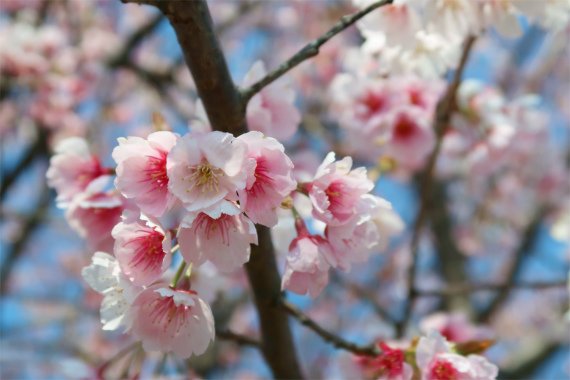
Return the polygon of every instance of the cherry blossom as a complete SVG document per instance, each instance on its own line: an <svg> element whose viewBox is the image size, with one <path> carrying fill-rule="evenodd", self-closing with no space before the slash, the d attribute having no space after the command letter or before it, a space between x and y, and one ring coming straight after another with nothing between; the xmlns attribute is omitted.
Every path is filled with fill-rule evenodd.
<svg viewBox="0 0 570 380"><path fill-rule="evenodd" d="M275 139L266 137L260 132L253 131L242 135L237 138L246 143L249 151L248 158L255 161L255 167L248 176L246 189L238 191L240 206L254 223L259 223L269 227L275 226L278 221L276 210L287 195L297 188L297 183L292 177L293 162L284 154L284 147Z"/></svg>
<svg viewBox="0 0 570 380"><path fill-rule="evenodd" d="M431 24L435 29L448 39L459 43L470 34L473 35L478 35L480 30L479 19L479 15L477 7L477 3L471 0L433 0L426 3L424 16L426 19L426 24Z"/></svg>
<svg viewBox="0 0 570 380"><path fill-rule="evenodd" d="M375 33L381 33L386 40L387 46L408 46L413 45L415 38L415 32L421 28L421 21L416 9L408 4L410 1L401 1L396 0L393 4L386 5L364 17L357 25L363 34L370 36L370 32ZM353 1L358 6L362 8L371 4L375 1Z"/></svg>
<svg viewBox="0 0 570 380"><path fill-rule="evenodd" d="M113 157L117 164L115 185L126 198L133 198L135 203L139 206L144 213L159 217L172 205L174 198L168 187L169 183L166 167L168 153L176 143L179 136L171 132L161 131L150 134L146 140L139 137L118 138L119 144L113 151Z"/></svg>
<svg viewBox="0 0 570 380"><path fill-rule="evenodd" d="M361 366L364 374L372 376L376 379L381 380L411 380L413 373L413 369L411 365L405 362L405 359L403 350L399 348L392 348L385 343L380 343L380 347L382 350L382 354L374 358L364 357L359 357L356 362Z"/></svg>
<svg viewBox="0 0 570 380"><path fill-rule="evenodd" d="M87 241L88 246L94 249L112 251L114 242L111 236L111 232L114 226L121 221L121 216L124 210L128 205L123 197L115 190L105 191L105 188L112 182L112 177L104 175L99 177L88 185L84 192L77 195L65 210L65 216L67 221L71 228Z"/></svg>
<svg viewBox="0 0 570 380"><path fill-rule="evenodd" d="M492 338L494 334L490 328L481 326L476 326L472 324L464 313L456 312L449 314L441 312L442 313L435 313L425 317L420 323L420 328L424 333L428 333L431 329L435 329L439 331L441 335L449 341L460 343L475 340L488 339Z"/></svg>
<svg viewBox="0 0 570 380"><path fill-rule="evenodd" d="M265 135L283 141L287 140L295 134L301 121L301 117L300 113L294 104L295 97L295 93L286 77L281 77L276 81L255 94L248 103L246 113L248 128L253 131L260 131ZM243 87L248 87L264 77L266 74L265 64L261 61L257 61L246 75L242 84Z"/></svg>
<svg viewBox="0 0 570 380"><path fill-rule="evenodd" d="M308 293L312 299L316 299L328 283L330 263L333 259L333 254L332 249L326 239L317 235L311 235L307 229L302 219L296 219L295 225L298 235L291 243L286 258L286 265L281 287L297 294L303 295Z"/></svg>
<svg viewBox="0 0 570 380"><path fill-rule="evenodd" d="M484 357L477 355L469 355L466 357L452 353L449 343L436 330L432 329L427 336L420 338L416 350L416 362L422 373L422 380L445 380L449 379L468 380L490 380L495 379L498 373L498 368L494 365L488 362Z"/></svg>
<svg viewBox="0 0 570 380"><path fill-rule="evenodd" d="M160 277L171 264L171 239L170 232L164 229L158 220L152 217L127 210L123 213L122 221L113 228L112 235L115 240L114 253L124 274L136 285L149 285Z"/></svg>
<svg viewBox="0 0 570 380"><path fill-rule="evenodd" d="M222 272L230 272L241 266L249 260L251 250L250 245L258 243L256 230L254 224L244 215L235 203L224 201L219 204L199 211L189 212L184 218L179 227L178 236L180 251L186 261L191 262L198 266L209 260L214 265Z"/></svg>
<svg viewBox="0 0 570 380"><path fill-rule="evenodd" d="M340 225L346 223L357 216L363 206L360 196L371 190L374 186L372 182L367 178L366 169L362 167L351 170L352 164L352 158L346 157L339 161L335 162L335 154L330 152L318 169L313 181L307 186L308 190L308 194L313 204L313 216L318 219L330 225Z"/></svg>
<svg viewBox="0 0 570 380"><path fill-rule="evenodd" d="M105 174L109 174L108 170L103 169L97 157L91 155L88 145L86 140L78 137L71 137L61 141L55 148L55 153L50 160L50 166L46 174L47 179L49 186L55 188L58 194L57 200L62 207L72 200L74 196L85 190L90 183L95 179Z"/></svg>
<svg viewBox="0 0 570 380"><path fill-rule="evenodd" d="M235 139L231 134L215 131L206 134L196 133L189 133L182 137L172 149L167 158L167 172L169 179L169 188L184 204L188 211L196 211L212 205L225 198L229 200L237 200L236 191L245 189L247 174L243 168L247 152L247 146L243 141Z"/></svg>
<svg viewBox="0 0 570 380"><path fill-rule="evenodd" d="M401 165L410 169L417 169L422 165L427 157L432 151L435 145L435 134L424 116L423 112L414 107L399 109L392 114L389 122L390 126L389 138L386 144L386 154L395 159Z"/></svg>
<svg viewBox="0 0 570 380"><path fill-rule="evenodd" d="M137 294L143 290L143 288L132 284L121 271L116 259L104 252L95 252L92 259L92 264L86 267L82 271L82 275L85 281L97 292L104 296L101 306L101 320L103 330L115 330L122 326L125 327L125 333L129 330L131 325L130 308Z"/></svg>
<svg viewBox="0 0 570 380"><path fill-rule="evenodd" d="M193 354L200 355L206 350L215 337L214 320L210 307L193 291L175 289L164 284L158 284L150 287L141 292L134 300L131 307L132 326L131 330L132 334L136 339L141 340L145 351L152 351L173 352L176 356L185 359Z"/></svg>

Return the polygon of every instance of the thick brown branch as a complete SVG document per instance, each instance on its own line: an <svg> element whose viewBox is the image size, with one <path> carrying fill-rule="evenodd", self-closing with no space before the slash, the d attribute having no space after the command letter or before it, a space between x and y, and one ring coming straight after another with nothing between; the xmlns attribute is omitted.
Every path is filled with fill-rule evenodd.
<svg viewBox="0 0 570 380"><path fill-rule="evenodd" d="M257 340L250 337L238 334L228 330L216 330L216 338L218 339L230 341L242 346L250 346L252 347L261 348L261 342Z"/></svg>
<svg viewBox="0 0 570 380"><path fill-rule="evenodd" d="M515 283L489 284L459 284L439 289L431 290L416 290L416 294L419 296L438 296L443 297L468 294L483 291L504 291L507 289L525 289L536 290L560 287L565 287L567 284L567 280L559 280L561 281L539 282Z"/></svg>
<svg viewBox="0 0 570 380"><path fill-rule="evenodd" d="M277 378L303 378L297 362L296 355L287 315L283 310L278 307L282 294L280 288L280 275L279 275L269 228L257 225L257 229L259 245L252 245L250 260L245 266L249 281L251 285L259 315L262 340L262 347L265 358Z"/></svg>
<svg viewBox="0 0 570 380"><path fill-rule="evenodd" d="M245 116L245 106L238 91L231 78L222 50L215 34L212 20L205 0L159 1L131 1L153 5L159 8L169 20L174 29L209 119L214 130L229 132L237 136L247 131ZM259 246L253 245L250 260L245 266L254 295L260 322L261 346L264 357L273 372L274 377L280 379L301 379L302 375L297 359L287 314L275 305L281 296L279 276L269 229L262 226L257 226Z"/></svg>
<svg viewBox="0 0 570 380"><path fill-rule="evenodd" d="M295 318L302 324L315 332L326 341L332 344L337 348L346 350L358 355L372 356L374 357L379 355L383 352L374 344L368 345L359 345L345 340L323 328L302 312L297 306L283 299L281 301L281 305L289 314Z"/></svg>
<svg viewBox="0 0 570 380"><path fill-rule="evenodd" d="M241 90L244 103L247 104L248 100L263 88L271 83L302 62L317 55L319 52L320 47L336 35L355 23L372 11L382 6L392 3L392 0L382 0L372 4L367 7L352 14L343 17L327 32L309 43L276 69L270 72L263 78L249 87Z"/></svg>
<svg viewBox="0 0 570 380"><path fill-rule="evenodd" d="M124 0L124 2L130 2L153 5L159 8L168 19L176 33L178 41L182 49L185 59L194 79L197 89L213 129L238 135L247 131L245 116L245 105L241 102L241 97L231 78L221 46L216 36L215 31L208 7L204 0L192 0L170 1L163 0L149 1L134 1Z"/></svg>
<svg viewBox="0 0 570 380"><path fill-rule="evenodd" d="M398 325L398 336L403 336L406 325L411 316L414 300L416 295L415 290L415 280L417 272L417 264L418 246L422 231L426 223L432 200L432 193L434 181L434 169L441 146L442 137L448 127L452 112L455 106L456 93L460 82L462 73L466 63L472 46L476 37L468 37L464 47L463 53L458 67L455 72L454 77L443 98L438 102L434 124L434 130L437 136L435 148L429 157L426 167L420 175L421 181L421 191L420 210L413 229L411 244L411 249L412 259L408 273L408 283L409 295L404 313L404 317Z"/></svg>

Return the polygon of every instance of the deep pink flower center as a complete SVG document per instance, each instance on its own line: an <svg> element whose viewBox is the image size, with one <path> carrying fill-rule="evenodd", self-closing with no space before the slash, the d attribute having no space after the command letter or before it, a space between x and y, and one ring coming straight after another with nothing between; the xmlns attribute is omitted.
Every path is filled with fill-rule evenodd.
<svg viewBox="0 0 570 380"><path fill-rule="evenodd" d="M407 117L402 115L398 118L394 127L394 134L396 138L403 139L407 139L414 135L416 127L415 123Z"/></svg>
<svg viewBox="0 0 570 380"><path fill-rule="evenodd" d="M254 175L255 177L255 181L251 187L247 192L248 196L255 198L266 195L265 187L269 186L275 180L269 176L269 172L270 174L267 161L262 157L258 157L260 158L256 158L257 164Z"/></svg>
<svg viewBox="0 0 570 380"><path fill-rule="evenodd" d="M446 361L440 360L431 366L430 374L430 378L434 380L454 380L458 379L458 375L459 375L458 371L454 368L452 364Z"/></svg>
<svg viewBox="0 0 570 380"><path fill-rule="evenodd" d="M167 191L168 179L166 168L166 161L167 153L159 150L159 157L147 156L147 167L142 171L146 174L146 179L140 182L148 182L153 188L148 192L155 191Z"/></svg>
<svg viewBox="0 0 570 380"><path fill-rule="evenodd" d="M203 232L206 236L207 240L220 238L223 244L230 245L230 228L236 229L236 223L234 217L223 213L218 219L213 219L204 213L200 213L194 222L195 228L195 233L197 233L199 229L203 229Z"/></svg>
<svg viewBox="0 0 570 380"><path fill-rule="evenodd" d="M364 371L370 374L374 374L375 377L388 376L388 378L392 378L401 375L403 371L404 357L404 352L400 349L392 349L383 343L381 345L383 352L382 354L375 358L367 358L359 360L364 369Z"/></svg>
<svg viewBox="0 0 570 380"><path fill-rule="evenodd" d="M180 328L185 325L188 326L190 321L189 312L192 307L181 304L177 306L171 296L156 298L150 302L150 305L153 309L150 314L152 320L152 324L163 328L164 333L172 325L174 328L176 334L180 332ZM174 336L170 337L174 339Z"/></svg>
<svg viewBox="0 0 570 380"><path fill-rule="evenodd" d="M97 156L92 156L92 159L90 165L80 172L77 177L77 181L82 182L85 188L92 180L97 178L102 175L107 174L102 168L99 160Z"/></svg>
<svg viewBox="0 0 570 380"><path fill-rule="evenodd" d="M387 104L386 97L381 94L376 93L371 91L365 93L367 94L358 101L366 107L366 112L362 115L364 118L368 118L372 116L376 113L383 111Z"/></svg>
<svg viewBox="0 0 570 380"><path fill-rule="evenodd" d="M332 182L329 186L325 191L326 194L330 203L329 208L330 212L341 212L346 211L346 208L350 208L352 206L348 203L348 199L350 199L350 194L349 190L345 184L341 180L336 182Z"/></svg>
<svg viewBox="0 0 570 380"><path fill-rule="evenodd" d="M135 245L135 253L129 264L132 268L143 266L145 268L136 268L139 270L145 271L149 269L153 270L161 267L165 254L162 245L165 236L154 229L139 230L140 235L124 245Z"/></svg>

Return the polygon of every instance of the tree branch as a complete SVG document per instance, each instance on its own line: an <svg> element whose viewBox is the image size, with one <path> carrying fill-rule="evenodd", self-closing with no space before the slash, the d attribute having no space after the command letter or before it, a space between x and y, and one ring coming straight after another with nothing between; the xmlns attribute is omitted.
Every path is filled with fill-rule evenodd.
<svg viewBox="0 0 570 380"><path fill-rule="evenodd" d="M26 153L23 158L11 172L2 176L2 180L0 186L0 199L4 199L7 191L24 170L31 164L33 163L36 158L47 154L47 133L43 127L39 127L37 130L37 135L36 140Z"/></svg>
<svg viewBox="0 0 570 380"><path fill-rule="evenodd" d="M411 244L411 249L412 259L408 273L408 284L409 294L404 313L404 317L397 327L398 336L402 338L406 326L411 316L413 304L416 295L415 284L415 280L417 272L417 260L419 240L421 236L422 229L426 223L432 200L432 193L434 181L434 172L435 166L440 149L443 136L448 127L452 112L455 106L456 94L461 78L461 76L471 49L476 38L471 36L466 40L459 65L455 72L454 77L443 98L438 102L434 122L434 130L436 134L436 145L429 157L426 167L420 177L422 180L420 210L414 226Z"/></svg>
<svg viewBox="0 0 570 380"><path fill-rule="evenodd" d="M477 320L481 323L488 323L491 318L509 296L513 284L521 269L526 255L534 244L538 231L539 226L545 213L545 210L539 210L522 234L522 239L515 252L513 260L504 277L508 286L501 289L500 293L496 296L488 307L479 314Z"/></svg>
<svg viewBox="0 0 570 380"><path fill-rule="evenodd" d="M143 25L137 30L128 38L120 52L108 61L108 66L112 68L123 66L130 61L129 59L130 55L135 47L142 41L144 37L152 32L165 18L163 14L159 13L152 19L147 23Z"/></svg>
<svg viewBox="0 0 570 380"><path fill-rule="evenodd" d="M212 20L206 2L202 0L172 1L124 1L148 4L158 7L169 20L176 34L189 68L196 83L197 89L213 129L231 133L236 136L246 132L245 105L230 75L223 52L215 34ZM258 224L257 228L259 245L253 245L250 260L245 266L254 295L260 322L262 352L266 361L273 371L273 377L281 379L298 379L302 378L290 329L287 314L276 305L281 296L280 280L269 229Z"/></svg>
<svg viewBox="0 0 570 380"><path fill-rule="evenodd" d="M270 72L263 78L249 87L241 90L244 104L248 103L249 99L263 88L276 80L294 67L306 60L315 56L319 53L319 48L337 34L344 30L372 11L384 5L391 4L393 0L382 0L372 4L367 7L352 14L343 17L327 32L309 43L276 69Z"/></svg>
<svg viewBox="0 0 570 380"><path fill-rule="evenodd" d="M3 295L7 292L8 288L7 286L9 277L13 267L17 260L21 255L30 235L34 232L43 219L51 202L50 192L48 188L45 186L40 196L39 204L36 210L30 215L26 219L21 229L22 233L14 243L11 250L7 254L2 264L0 271L0 294Z"/></svg>
<svg viewBox="0 0 570 380"><path fill-rule="evenodd" d="M295 318L302 324L315 332L326 341L333 344L337 348L346 350L358 355L372 356L374 357L379 355L383 352L374 344L368 345L359 345L345 340L323 328L302 312L298 307L282 298L281 303L282 308L286 310L289 314Z"/></svg>
<svg viewBox="0 0 570 380"><path fill-rule="evenodd" d="M227 330L216 330L216 338L223 340L231 341L241 346L249 346L257 348L261 348L261 342L255 339L243 335L237 334L231 331Z"/></svg>
<svg viewBox="0 0 570 380"><path fill-rule="evenodd" d="M459 284L438 289L432 290L416 290L416 294L419 296L435 296L446 297L456 295L461 295L484 291L504 291L508 289L545 289L559 287L565 287L567 284L567 280L559 280L561 281L541 282L506 283L498 284L478 284L474 283L468 284Z"/></svg>
<svg viewBox="0 0 570 380"><path fill-rule="evenodd" d="M176 33L178 41L182 49L187 64L195 81L199 96L202 101L213 129L238 135L247 132L247 127L245 119L245 105L241 100L240 94L233 82L229 72L223 52L216 36L214 26L205 0L185 0L177 1L155 0L122 0L126 3L134 3L154 5L167 17Z"/></svg>
<svg viewBox="0 0 570 380"><path fill-rule="evenodd" d="M538 368L555 353L563 346L559 343L548 343L531 358L527 359L517 368L507 371L502 371L497 378L502 380L513 379L523 379L532 378Z"/></svg>

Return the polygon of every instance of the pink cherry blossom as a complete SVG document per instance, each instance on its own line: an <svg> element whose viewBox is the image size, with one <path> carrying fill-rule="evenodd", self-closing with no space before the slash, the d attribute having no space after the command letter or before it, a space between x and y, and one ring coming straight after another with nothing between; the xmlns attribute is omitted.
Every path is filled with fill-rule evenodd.
<svg viewBox="0 0 570 380"><path fill-rule="evenodd" d="M394 1L394 4L389 4L366 16L357 24L362 33L367 36L369 32L376 33L380 33L385 37L387 46L409 46L414 44L414 36L417 30L421 29L421 20L416 10L404 1ZM373 0L358 0L352 2L361 7L365 7L373 3Z"/></svg>
<svg viewBox="0 0 570 380"><path fill-rule="evenodd" d="M398 214L393 209L391 204L384 199L366 193L362 198L368 203L368 212L371 221L376 227L379 236L377 249L382 252L387 250L389 246L391 238L400 234L405 228L404 222Z"/></svg>
<svg viewBox="0 0 570 380"><path fill-rule="evenodd" d="M122 217L122 221L113 228L112 235L115 239L114 252L123 273L136 285L149 285L160 277L169 267L171 263L171 236L169 231L164 229L158 220L152 217L126 210Z"/></svg>
<svg viewBox="0 0 570 380"><path fill-rule="evenodd" d="M363 206L360 196L371 190L375 186L367 177L366 169L362 167L351 170L352 164L352 158L346 157L339 161L335 162L335 154L331 151L319 167L313 180L308 186L308 193L313 205L313 216L317 219L322 221L330 225L340 225L346 223L357 215L361 210Z"/></svg>
<svg viewBox="0 0 570 380"><path fill-rule="evenodd" d="M105 174L109 174L108 171L102 168L97 157L91 155L86 140L78 137L73 137L62 140L56 147L55 154L50 160L50 166L46 175L49 186L55 188L58 194L57 200L63 202L71 201L74 196L86 189L89 184L95 179Z"/></svg>
<svg viewBox="0 0 570 380"><path fill-rule="evenodd" d="M437 330L432 329L427 336L420 338L416 350L416 361L418 366L422 373L422 380L446 380L450 379L465 380L491 380L495 379L498 373L498 368L494 365L488 362L484 357L477 355L470 355L466 357L456 354L451 353L451 348L448 342L441 335Z"/></svg>
<svg viewBox="0 0 570 380"><path fill-rule="evenodd" d="M171 132L161 131L150 134L147 139L138 137L118 138L119 144L113 151L112 155L117 164L115 185L126 198L134 198L134 202L139 206L144 213L158 217L162 215L172 204L174 198L168 187L169 182L166 167L168 153L176 143L179 136Z"/></svg>
<svg viewBox="0 0 570 380"><path fill-rule="evenodd" d="M423 112L414 107L407 107L395 111L389 123L391 127L390 132L389 139L386 144L386 154L395 159L399 164L408 169L417 169L421 167L427 157L432 151L435 145L435 134L431 128L429 121Z"/></svg>
<svg viewBox="0 0 570 380"><path fill-rule="evenodd" d="M191 262L198 266L207 261L211 261L221 272L230 272L248 262L251 250L250 245L258 243L256 230L254 224L244 215L236 204L226 201L199 211L189 212L180 224L178 235L181 254L187 262Z"/></svg>
<svg viewBox="0 0 570 380"><path fill-rule="evenodd" d="M434 29L449 39L461 43L469 34L478 35L480 31L480 24L479 15L477 7L477 3L471 0L434 0L426 3L424 15L427 24L431 24Z"/></svg>
<svg viewBox="0 0 570 380"><path fill-rule="evenodd" d="M145 351L156 351L167 352L171 351L180 358L185 359L193 354L200 355L206 350L215 337L214 320L210 307L195 292L175 289L164 284L157 284L146 289L136 297L131 307L132 326L131 331L135 338L141 340Z"/></svg>
<svg viewBox="0 0 570 380"><path fill-rule="evenodd" d="M116 190L104 191L106 187L112 182L112 176L100 176L89 184L85 191L76 196L65 211L65 216L71 228L77 232L81 238L86 239L89 248L95 250L103 250L112 251L114 242L111 235L111 232L114 226L121 221L121 215L127 205L126 201Z"/></svg>
<svg viewBox="0 0 570 380"><path fill-rule="evenodd" d="M291 87L287 77L282 77L271 84L263 88L259 93L255 94L247 104L246 115L249 130L259 131L267 136L275 138L282 141L287 140L295 134L298 128L301 118L300 111L294 106L295 92ZM265 64L261 61L257 61L246 75L243 82L242 87L248 87L264 77L266 74Z"/></svg>
<svg viewBox="0 0 570 380"><path fill-rule="evenodd" d="M210 206L225 198L229 200L237 200L236 192L245 188L247 175L243 167L247 152L247 146L243 141L235 139L231 134L215 131L206 134L196 133L189 133L182 137L171 151L167 158L167 172L169 179L169 188L183 203L188 211L196 211Z"/></svg>
<svg viewBox="0 0 570 380"><path fill-rule="evenodd" d="M97 292L104 296L100 310L100 316L103 330L115 330L124 325L126 331L130 330L130 324L131 320L129 314L130 306L133 302L136 295L142 291L142 287L136 286L129 281L121 271L116 259L104 252L97 252L93 255L92 264L84 268L81 273L85 281Z"/></svg>
<svg viewBox="0 0 570 380"><path fill-rule="evenodd" d="M382 350L382 354L374 358L366 357L359 357L356 362L362 367L362 371L365 375L374 376L375 379L382 380L411 380L413 374L413 370L412 366L405 362L404 353L402 349L389 347L386 343L380 343L380 347Z"/></svg>
<svg viewBox="0 0 570 380"><path fill-rule="evenodd" d="M419 325L422 331L427 332L433 329L437 330L449 341L460 343L475 340L488 339L492 338L494 334L490 328L482 326L476 326L472 324L464 313L459 312L455 312L450 314L444 313L437 313L424 317Z"/></svg>
<svg viewBox="0 0 570 380"><path fill-rule="evenodd" d="M364 215L360 218L354 218L346 224L338 226L327 226L325 233L331 247L332 247L335 260L330 265L341 268L346 271L350 271L351 263L365 262L368 258L371 251L378 243L379 237L378 231L374 223L370 221L370 215Z"/></svg>
<svg viewBox="0 0 570 380"><path fill-rule="evenodd" d="M333 261L333 254L332 249L326 239L317 235L311 235L307 229L302 219L296 219L295 224L298 235L291 243L286 258L286 265L285 272L282 279L282 290L287 289L292 292L297 294L304 295L308 292L312 299L316 299L328 283L329 276L328 271L330 267L329 261Z"/></svg>
<svg viewBox="0 0 570 380"><path fill-rule="evenodd" d="M249 151L248 158L255 162L255 168L248 173L247 188L238 192L239 196L240 206L254 223L259 223L272 228L278 223L277 210L284 198L297 188L297 183L292 177L293 164L284 152L284 147L276 139L265 137L261 132L252 131L236 138L246 143Z"/></svg>

